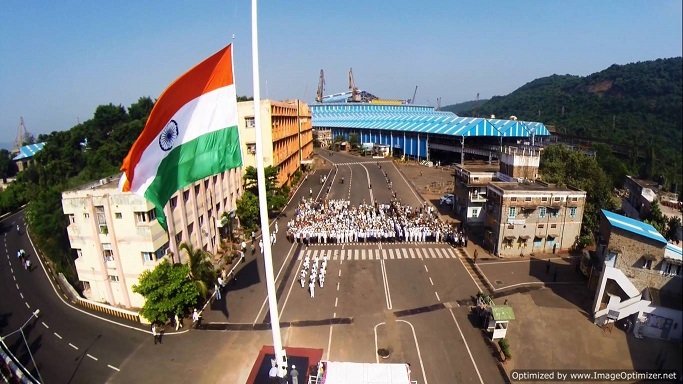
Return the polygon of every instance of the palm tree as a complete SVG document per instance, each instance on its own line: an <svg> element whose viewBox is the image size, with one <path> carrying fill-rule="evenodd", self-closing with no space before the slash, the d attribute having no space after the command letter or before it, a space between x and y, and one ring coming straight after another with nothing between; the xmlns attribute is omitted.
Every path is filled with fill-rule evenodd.
<svg viewBox="0 0 683 384"><path fill-rule="evenodd" d="M212 285L216 277L216 273L211 260L211 255L210 253L199 248L195 249L191 243L181 243L179 247L180 251L184 250L188 256L188 264L190 277L195 283L202 297L206 298L208 294L209 289Z"/></svg>

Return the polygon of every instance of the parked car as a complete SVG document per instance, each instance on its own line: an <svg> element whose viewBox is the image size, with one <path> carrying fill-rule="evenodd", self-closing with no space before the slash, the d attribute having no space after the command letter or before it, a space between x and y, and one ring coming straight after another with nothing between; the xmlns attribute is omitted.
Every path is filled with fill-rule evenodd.
<svg viewBox="0 0 683 384"><path fill-rule="evenodd" d="M440 205L446 204L448 205L452 205L454 196L453 194L444 194L440 199Z"/></svg>

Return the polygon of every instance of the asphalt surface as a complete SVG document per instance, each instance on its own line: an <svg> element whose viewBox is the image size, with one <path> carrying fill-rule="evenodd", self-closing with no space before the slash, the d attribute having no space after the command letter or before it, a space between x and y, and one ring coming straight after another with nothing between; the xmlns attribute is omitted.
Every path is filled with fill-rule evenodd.
<svg viewBox="0 0 683 384"><path fill-rule="evenodd" d="M106 317L86 311L68 304L61 298L51 283L25 231L23 213L19 212L2 220L2 233L3 243L0 247L0 295L2 302L0 309L0 334L5 336L22 328L25 342L21 331L4 338L5 343L35 378L45 383L98 383L105 382L117 374L120 366L147 336L144 332L104 321ZM24 249L33 264L30 272L23 268L17 256L17 251L20 247ZM33 314L35 310L40 310L37 319ZM20 234L16 230L16 225L20 225Z"/></svg>

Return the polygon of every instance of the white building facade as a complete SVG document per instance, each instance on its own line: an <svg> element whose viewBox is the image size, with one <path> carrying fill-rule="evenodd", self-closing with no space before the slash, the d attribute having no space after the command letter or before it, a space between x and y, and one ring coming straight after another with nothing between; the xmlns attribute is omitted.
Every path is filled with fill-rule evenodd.
<svg viewBox="0 0 683 384"><path fill-rule="evenodd" d="M219 226L221 214L234 211L236 202L242 191L241 168L205 178L175 193L165 208L168 226L167 234L157 221L154 206L140 196L127 192L121 192L118 187L120 175L103 179L62 193L62 208L69 221L67 230L71 247L76 254L75 265L78 276L84 287L85 298L123 308L141 308L145 299L132 291L132 286L138 283L139 276L143 271L153 269L164 257L173 262L185 262L186 255L179 252L178 248L181 243L186 242L215 254L220 246Z"/></svg>

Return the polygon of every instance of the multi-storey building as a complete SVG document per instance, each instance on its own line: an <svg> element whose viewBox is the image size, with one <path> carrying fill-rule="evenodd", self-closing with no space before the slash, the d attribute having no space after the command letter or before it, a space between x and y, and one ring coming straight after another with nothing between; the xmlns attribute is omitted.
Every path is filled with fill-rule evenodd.
<svg viewBox="0 0 683 384"><path fill-rule="evenodd" d="M626 176L624 186L628 193L628 197L622 202L622 208L626 213L630 217L638 219L644 219L650 211L653 203L657 200L657 195L655 191L659 188L656 183L637 179L630 176Z"/></svg>
<svg viewBox="0 0 683 384"><path fill-rule="evenodd" d="M487 185L486 200L485 244L492 253L500 257L555 252L567 250L574 244L580 232L586 196L586 192L570 187L564 187L538 182L492 182Z"/></svg>
<svg viewBox="0 0 683 384"><path fill-rule="evenodd" d="M143 271L152 269L165 257L175 262L185 262L185 254L178 251L179 245L186 242L215 254L220 246L219 228L221 215L225 212L233 212L236 200L242 193L241 169L234 169L220 174L208 177L176 192L164 209L167 218L168 234L158 223L153 205L142 197L129 192L121 192L118 186L120 175L100 180L62 193L62 208L69 221L67 231L71 247L76 254L75 264L77 274L84 287L84 294L88 299L128 308L140 308L144 303L143 297L132 292L132 286L138 283L138 277Z"/></svg>
<svg viewBox="0 0 683 384"><path fill-rule="evenodd" d="M626 318L630 320L630 327L637 336L667 339L681 340L682 317L683 301L681 295L683 287L681 276L683 275L681 248L668 243L664 237L649 224L604 210L601 215L600 230L596 240L598 262L591 272L591 276L599 276L593 307L594 322L601 325Z"/></svg>
<svg viewBox="0 0 683 384"><path fill-rule="evenodd" d="M537 148L508 146L503 148L498 152L499 162L475 162L456 165L454 189L454 210L464 224L471 225L482 225L485 221L485 213L484 206L487 200L486 193L488 183L494 181L503 181L507 182L527 180L535 180L538 176L538 170L540 162L540 152Z"/></svg>
<svg viewBox="0 0 683 384"><path fill-rule="evenodd" d="M486 210L485 206L486 202L487 184L493 181L498 181L496 174L499 169L498 163L491 164L490 163L467 163L463 165L456 165L455 174L454 193L453 206L456 213L463 223L470 225L480 225L485 222Z"/></svg>
<svg viewBox="0 0 683 384"><path fill-rule="evenodd" d="M262 132L264 153L264 166L274 166L278 168L278 188L288 183L296 171L310 158L313 148L313 137L311 117L311 112L307 104L298 100L280 102L271 100L261 100L261 123L264 128ZM256 139L253 101L238 102L238 124L241 141L244 167L251 166L256 167Z"/></svg>

